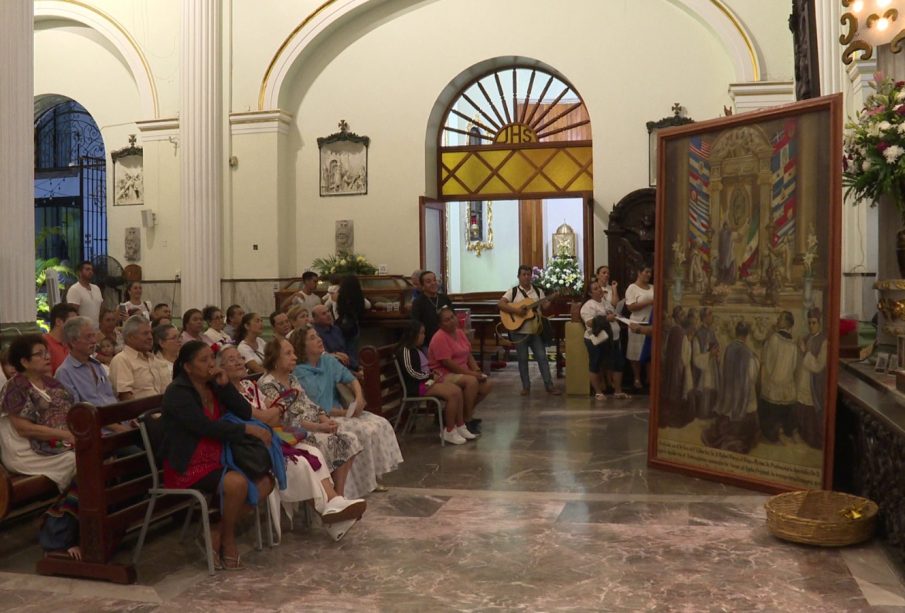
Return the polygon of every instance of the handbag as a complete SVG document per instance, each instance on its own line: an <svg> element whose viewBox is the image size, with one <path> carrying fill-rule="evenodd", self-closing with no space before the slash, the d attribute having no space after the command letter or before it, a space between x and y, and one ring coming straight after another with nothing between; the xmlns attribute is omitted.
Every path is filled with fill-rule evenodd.
<svg viewBox="0 0 905 613"><path fill-rule="evenodd" d="M254 479L270 472L272 468L270 452L261 440L256 437L246 434L240 441L229 443L235 465L250 479Z"/></svg>
<svg viewBox="0 0 905 613"><path fill-rule="evenodd" d="M554 336L552 324L548 318L543 316L539 316L540 322L538 334L540 335L542 341L545 346L550 346L554 344Z"/></svg>

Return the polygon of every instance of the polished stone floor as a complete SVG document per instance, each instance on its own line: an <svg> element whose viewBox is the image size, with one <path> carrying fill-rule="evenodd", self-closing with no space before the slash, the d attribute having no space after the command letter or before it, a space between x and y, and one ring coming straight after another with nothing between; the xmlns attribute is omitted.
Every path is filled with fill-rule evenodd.
<svg viewBox="0 0 905 613"><path fill-rule="evenodd" d="M140 585L124 586L35 576L33 570L38 554L32 524L26 520L0 530L0 610L33 611L458 611L905 611L905 593L898 564L878 542L841 550L807 548L777 541L764 529L763 494L646 468L647 421L646 398L598 403L585 398L548 397L540 388L529 398L518 397L518 375L512 367L494 375L496 390L480 409L485 434L473 444L441 447L426 419L403 443L404 465L384 480L390 492L371 495L366 517L340 542L332 542L320 528L297 525L276 548L255 552L249 535L243 536L245 571L207 576L201 552L192 544L180 544L169 524L153 532L139 568Z"/></svg>

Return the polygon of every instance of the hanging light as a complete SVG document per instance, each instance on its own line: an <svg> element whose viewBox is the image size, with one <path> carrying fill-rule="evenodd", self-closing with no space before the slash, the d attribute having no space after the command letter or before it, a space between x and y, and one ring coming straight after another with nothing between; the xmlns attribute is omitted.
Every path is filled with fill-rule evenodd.
<svg viewBox="0 0 905 613"><path fill-rule="evenodd" d="M890 52L897 53L903 50L902 43L905 39L905 20L899 20L900 12L905 11L905 0L840 0L844 11L841 18L841 24L849 30L840 36L840 42L845 48L842 55L843 62L848 65L855 59L854 54L860 52L859 59L866 60L872 57L874 48L881 45L890 44Z"/></svg>

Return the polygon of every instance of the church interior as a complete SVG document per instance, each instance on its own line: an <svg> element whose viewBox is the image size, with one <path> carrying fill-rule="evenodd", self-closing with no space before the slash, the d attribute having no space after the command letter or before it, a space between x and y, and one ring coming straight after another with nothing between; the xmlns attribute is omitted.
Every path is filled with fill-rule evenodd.
<svg viewBox="0 0 905 613"><path fill-rule="evenodd" d="M0 597L9 611L335 610L340 611L905 611L905 125L905 0L99 0L0 0ZM240 439L268 456L241 459ZM305 473L307 494L287 497Z"/></svg>

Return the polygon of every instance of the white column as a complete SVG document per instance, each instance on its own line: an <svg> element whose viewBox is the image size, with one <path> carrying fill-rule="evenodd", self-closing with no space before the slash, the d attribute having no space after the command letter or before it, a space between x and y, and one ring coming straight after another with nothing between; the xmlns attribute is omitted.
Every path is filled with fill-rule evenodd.
<svg viewBox="0 0 905 613"><path fill-rule="evenodd" d="M221 220L223 171L221 30L222 8L220 0L182 0L181 58L181 97L179 129L180 135L182 232L181 311L192 307L201 308L208 304L220 305L222 230Z"/></svg>
<svg viewBox="0 0 905 613"><path fill-rule="evenodd" d="M33 95L33 0L3 0L0 4L0 248L0 321L3 329L34 327L36 318L34 265L35 261L33 128L34 124Z"/></svg>

